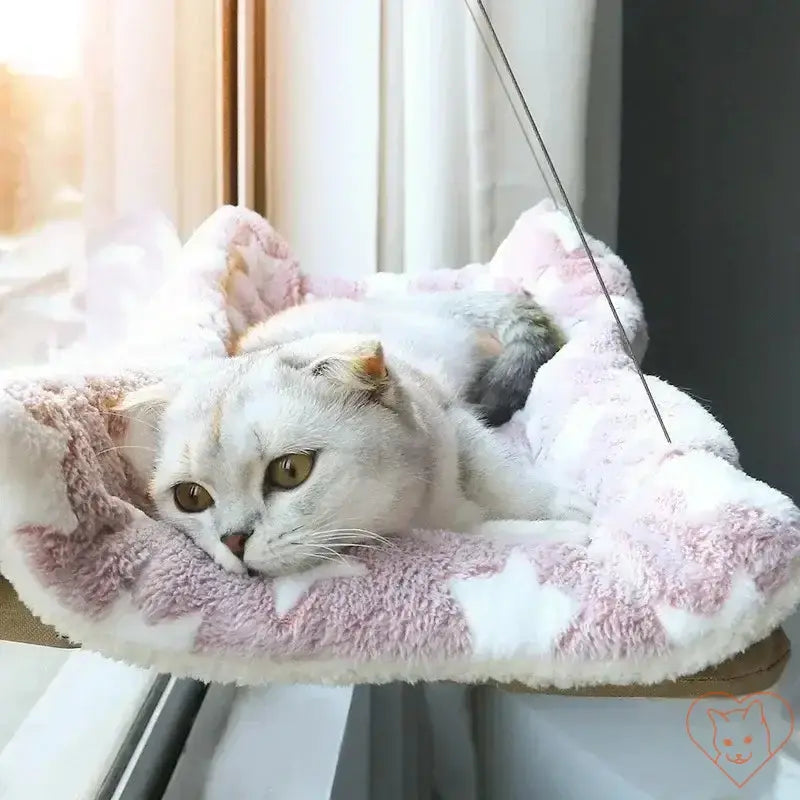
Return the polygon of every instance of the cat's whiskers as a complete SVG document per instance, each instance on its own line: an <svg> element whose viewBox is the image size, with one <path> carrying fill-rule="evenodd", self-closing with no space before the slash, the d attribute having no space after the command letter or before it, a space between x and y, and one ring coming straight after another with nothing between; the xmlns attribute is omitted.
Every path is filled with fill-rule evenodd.
<svg viewBox="0 0 800 800"><path fill-rule="evenodd" d="M355 534L355 542L364 539L373 540L389 547L394 546L394 542L386 537L369 530L359 528L350 527L346 528L340 528L312 531L308 533L308 536L313 539L328 537L337 534L343 535L347 538L349 538L348 534Z"/></svg>
<svg viewBox="0 0 800 800"><path fill-rule="evenodd" d="M96 452L95 455L101 455L107 453L125 449L140 449L155 453L157 452L155 448L149 446L141 445L118 445L113 447L108 448Z"/></svg>
<svg viewBox="0 0 800 800"><path fill-rule="evenodd" d="M348 560L342 552L340 548L358 548L368 550L376 550L394 546L393 542L381 535L369 530L357 528L335 528L303 531L300 526L282 534L283 544L292 548L292 558L311 559L317 561L347 564ZM287 540L285 537L294 534L297 538ZM377 543L364 542L365 538Z"/></svg>
<svg viewBox="0 0 800 800"><path fill-rule="evenodd" d="M340 542L333 545L345 548L357 548L364 549L381 550L385 549L382 546L356 542L348 541L343 541L345 542Z"/></svg>
<svg viewBox="0 0 800 800"><path fill-rule="evenodd" d="M313 537L309 540L315 543L323 543L332 546L339 546L344 547L357 546L375 549L380 549L384 547L390 547L395 546L392 541L378 540L378 544L364 542L360 535L350 535L335 534L322 537Z"/></svg>
<svg viewBox="0 0 800 800"><path fill-rule="evenodd" d="M277 536L278 539L282 539L300 531L304 527L301 525L296 526L296 527L286 531L284 531Z"/></svg>
<svg viewBox="0 0 800 800"><path fill-rule="evenodd" d="M346 561L340 552L330 545L327 540L318 541L312 534L312 532L305 531L301 532L302 525L295 528L282 534L278 538L283 539L282 544L286 546L291 546L294 554L301 558L312 558L330 561L338 560L345 564ZM291 534L299 534L298 538L286 540L285 537ZM319 550L329 551L335 558L321 554Z"/></svg>
<svg viewBox="0 0 800 800"><path fill-rule="evenodd" d="M347 561L342 554L332 548L313 546L313 548L293 551L293 556L299 557L302 560L308 559L325 561L335 563L337 562L347 564ZM329 555L323 552L319 552L320 548L329 551Z"/></svg>
<svg viewBox="0 0 800 800"><path fill-rule="evenodd" d="M132 421L131 417L121 413L108 410L101 410L101 413L106 415L118 417L128 422ZM159 428L155 425L137 416L134 421L145 425L158 433Z"/></svg>
<svg viewBox="0 0 800 800"><path fill-rule="evenodd" d="M333 561L337 560L343 564L348 564L347 560L344 555L334 548L321 545L314 545L315 549L321 549L330 553L330 556L326 556L321 554L317 554L317 557Z"/></svg>
<svg viewBox="0 0 800 800"><path fill-rule="evenodd" d="M331 556L316 552L306 552L304 551L297 554L300 560L318 560L331 562L335 562L339 560Z"/></svg>

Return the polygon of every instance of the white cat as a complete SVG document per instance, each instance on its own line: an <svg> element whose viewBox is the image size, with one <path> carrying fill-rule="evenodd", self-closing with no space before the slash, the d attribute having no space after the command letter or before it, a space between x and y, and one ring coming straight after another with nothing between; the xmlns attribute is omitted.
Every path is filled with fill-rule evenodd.
<svg viewBox="0 0 800 800"><path fill-rule="evenodd" d="M118 408L146 424L137 431L158 430L156 461L142 466L151 473L150 490L160 518L183 530L228 570L278 574L301 569L350 545L379 544L384 537L419 528L495 534L508 531L572 541L585 539L591 506L573 493L533 480L484 421L503 421L524 402L537 367L559 346L556 329L529 297L484 292L425 295L410 299L320 302L285 311L245 334L235 357L192 365L172 380L131 393ZM474 397L483 413L479 414L463 398Z"/></svg>

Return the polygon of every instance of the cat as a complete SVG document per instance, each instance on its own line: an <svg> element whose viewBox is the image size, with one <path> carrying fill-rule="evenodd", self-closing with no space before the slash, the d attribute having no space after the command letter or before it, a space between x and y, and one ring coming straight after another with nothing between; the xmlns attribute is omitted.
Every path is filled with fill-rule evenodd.
<svg viewBox="0 0 800 800"><path fill-rule="evenodd" d="M770 731L762 701L754 700L745 708L723 712L716 709L708 709L707 713L713 725L713 744L716 754L715 763L721 766L734 777L739 777L738 773L747 778L772 755Z"/></svg>
<svg viewBox="0 0 800 800"><path fill-rule="evenodd" d="M235 356L187 366L169 380L129 393L117 409L139 423L138 434L155 431L156 460L139 465L150 476L150 492L159 517L183 531L228 570L274 575L297 571L337 555L343 547L379 545L386 537L416 528L532 536L561 541L585 541L592 505L582 497L536 477L514 457L491 427L523 406L536 370L561 344L559 331L529 296L484 292L456 292L363 301L321 301L283 311L247 332L237 344Z"/></svg>
<svg viewBox="0 0 800 800"><path fill-rule="evenodd" d="M487 425L494 427L506 423L515 411L524 406L536 373L565 343L564 334L527 291L514 294L489 291L460 290L449 292L429 292L361 300L337 299L292 307L251 328L237 341L236 352L245 353L303 338L313 333L358 332L391 343L393 351L405 353L407 363L413 363L440 382L449 383L449 391L471 404Z"/></svg>

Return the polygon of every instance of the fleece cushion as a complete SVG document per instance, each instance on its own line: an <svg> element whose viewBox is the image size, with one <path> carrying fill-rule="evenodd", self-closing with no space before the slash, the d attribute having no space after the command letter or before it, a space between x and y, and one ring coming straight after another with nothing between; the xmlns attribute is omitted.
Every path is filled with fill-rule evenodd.
<svg viewBox="0 0 800 800"><path fill-rule="evenodd" d="M704 669L764 638L791 612L800 597L800 513L789 498L740 471L734 444L720 424L690 397L657 378L647 378L673 441L665 443L591 268L568 218L546 201L524 213L490 262L411 276L380 274L359 281L304 276L286 245L265 220L247 209L224 207L208 219L189 242L123 350L93 357L91 365L4 374L0 390L0 568L29 609L67 638L113 657L200 679L249 683L284 681L351 683L398 680L517 681L533 687L652 684ZM359 297L382 292L445 291L467 287L530 291L564 328L569 342L536 376L527 405L501 431L534 469L573 486L596 504L589 544L503 543L445 531L399 531L393 547L355 555L277 580L228 574L179 532L153 518L146 491L129 463L136 446L124 420L110 410L119 397L193 357L226 356L239 333L282 307L327 296ZM607 247L590 239L608 289L639 358L647 345L643 312L626 266Z"/></svg>

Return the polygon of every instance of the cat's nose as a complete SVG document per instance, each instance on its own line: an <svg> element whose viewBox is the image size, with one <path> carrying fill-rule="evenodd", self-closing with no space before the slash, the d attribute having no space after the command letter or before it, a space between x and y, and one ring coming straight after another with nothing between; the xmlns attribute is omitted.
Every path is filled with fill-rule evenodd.
<svg viewBox="0 0 800 800"><path fill-rule="evenodd" d="M243 557L246 543L254 531L251 530L247 531L238 531L227 533L221 537L221 540L236 557L241 559Z"/></svg>

